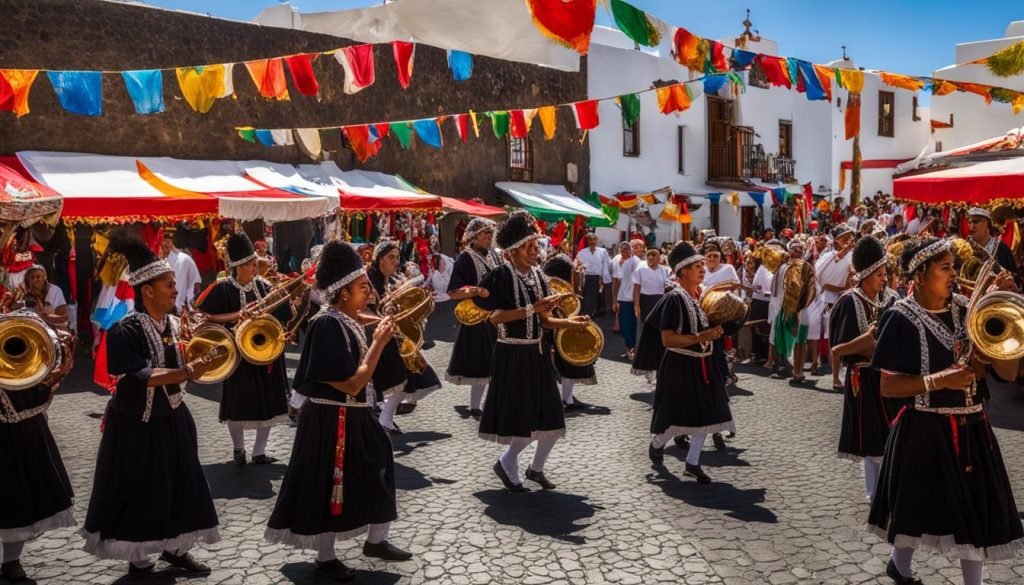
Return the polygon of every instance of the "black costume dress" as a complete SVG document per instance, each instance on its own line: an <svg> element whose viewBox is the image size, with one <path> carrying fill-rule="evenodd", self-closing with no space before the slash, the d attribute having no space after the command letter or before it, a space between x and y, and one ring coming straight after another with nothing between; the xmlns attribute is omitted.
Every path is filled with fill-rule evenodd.
<svg viewBox="0 0 1024 585"><path fill-rule="evenodd" d="M459 385L486 384L489 379L491 359L496 341L496 330L488 319L476 325L470 326L460 324L445 377L446 381ZM456 258L448 288L449 293L466 286L478 286L488 271L501 264L500 258L495 251L489 251L486 258L467 247Z"/></svg>
<svg viewBox="0 0 1024 585"><path fill-rule="evenodd" d="M661 340L661 333L660 324L662 313L666 306L668 294L661 296L645 318L640 323L638 340L630 372L635 375L647 375L657 372L665 353L665 348Z"/></svg>
<svg viewBox="0 0 1024 585"><path fill-rule="evenodd" d="M529 318L497 325L498 338L491 364L489 386L480 422L479 437L506 445L518 437L537 439L549 436L565 436L565 422L562 403L551 360L544 354L541 344L542 332L539 316L534 315ZM474 298L474 302L485 311L512 310L530 305L551 293L543 273L537 268L532 268L528 276L521 275L510 265L506 263L488 273L480 285L490 291L487 298Z"/></svg>
<svg viewBox="0 0 1024 585"><path fill-rule="evenodd" d="M997 560L1014 556L1024 545L1024 534L998 443L989 423L983 403L958 390L939 390L915 395L913 405L900 411L890 432L869 517L869 530L898 547L929 548L970 560ZM955 294L949 310L939 313L928 312L911 297L896 302L882 317L872 367L893 373L916 376L939 372L955 363L954 348L970 346L962 330L967 298Z"/></svg>
<svg viewBox="0 0 1024 585"><path fill-rule="evenodd" d="M556 331L549 330L545 332L545 344L546 350L551 357L554 366L561 380L570 380L574 381L576 385L597 385L597 378L594 364L582 366L578 366L568 363L557 350L555 345Z"/></svg>
<svg viewBox="0 0 1024 585"><path fill-rule="evenodd" d="M265 540L305 549L317 549L320 534L333 533L337 539L351 538L365 532L369 524L387 523L397 518L394 464L391 442L372 411L374 396L364 388L355 396L349 396L325 383L345 381L354 375L368 348L364 330L357 322L328 307L311 321L294 381L295 392L308 398L301 409L290 461L265 533Z"/></svg>
<svg viewBox="0 0 1024 585"><path fill-rule="evenodd" d="M107 335L108 370L111 375L120 376L116 389L106 408L91 497L82 535L85 539L84 550L100 558L134 560L140 556L189 548L199 542L210 544L220 541L216 509L198 455L196 425L184 401L184 392L177 384L147 389L148 380L156 368L178 368L182 362L178 318L168 315L163 325L154 323L148 314L132 313L112 328Z"/></svg>
<svg viewBox="0 0 1024 585"><path fill-rule="evenodd" d="M40 385L30 389L17 391L0 390L0 485L0 543L29 541L50 530L74 526L73 491L56 443L47 423L45 412L50 404L52 395L50 388Z"/></svg>
<svg viewBox="0 0 1024 585"><path fill-rule="evenodd" d="M400 354L398 342L393 338L384 348L372 379L377 396L381 399L397 391L404 391L408 399L415 400L441 387L440 379L431 366L425 365L418 371L412 371ZM377 296L369 305L375 311L380 298L386 296L389 289L399 285L402 281L395 276L387 278L378 270L372 268L366 272Z"/></svg>
<svg viewBox="0 0 1024 585"><path fill-rule="evenodd" d="M713 357L712 344L698 344L685 348L666 348L658 372L651 427L652 434L661 434L670 430L676 435L693 435L735 430L724 381L729 372L721 370L720 362ZM657 327L659 331L672 330L680 334L696 334L709 328L708 321L697 300L692 298L685 290L678 288L665 295L660 311L651 313L658 316Z"/></svg>
<svg viewBox="0 0 1024 585"><path fill-rule="evenodd" d="M274 426L288 421L288 391L285 358L283 354L270 365L254 365L242 359L236 370L223 383L219 414L220 422L238 422L246 429ZM257 277L244 290L233 278L229 277L217 283L200 305L199 310L214 315L237 312L243 307L242 294L246 305L265 296L273 287L267 280ZM291 309L289 303L285 303L270 313L285 326L291 317ZM233 331L234 325L224 325Z"/></svg>
<svg viewBox="0 0 1024 585"><path fill-rule="evenodd" d="M837 453L840 458L859 461L864 458L880 462L892 422L901 408L911 403L909 399L883 398L880 393L880 372L870 367L870 356L856 355L846 355L842 360L847 367L844 385L844 401L841 431ZM870 301L857 287L842 295L833 306L829 323L829 338L833 345L847 343L864 334L883 312L896 301L897 295L892 289L885 288L880 299Z"/></svg>

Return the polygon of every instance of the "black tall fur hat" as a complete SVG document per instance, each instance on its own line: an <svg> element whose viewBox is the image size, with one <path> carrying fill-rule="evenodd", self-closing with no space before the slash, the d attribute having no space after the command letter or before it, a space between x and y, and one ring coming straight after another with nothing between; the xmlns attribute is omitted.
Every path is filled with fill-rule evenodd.
<svg viewBox="0 0 1024 585"><path fill-rule="evenodd" d="M232 268L247 263L256 257L255 249L248 235L243 232L237 232L230 235L226 244L227 253L229 258L229 267Z"/></svg>
<svg viewBox="0 0 1024 585"><path fill-rule="evenodd" d="M509 251L520 246L533 237L539 237L533 217L528 212L522 211L511 213L507 220L500 225L496 233L496 239L499 246L505 251Z"/></svg>
<svg viewBox="0 0 1024 585"><path fill-rule="evenodd" d="M111 237L107 250L108 254L120 253L127 260L129 272L129 283L133 286L138 286L174 270L166 262L162 260L139 238L121 229Z"/></svg>
<svg viewBox="0 0 1024 585"><path fill-rule="evenodd" d="M702 260L704 256L701 256L690 242L683 241L677 243L668 254L668 263L670 268L674 273L683 267L679 264L686 262L686 264Z"/></svg>
<svg viewBox="0 0 1024 585"><path fill-rule="evenodd" d="M328 298L335 292L353 281L366 272L362 259L353 247L340 241L333 241L325 244L319 257L319 261L315 274L316 287L327 292Z"/></svg>

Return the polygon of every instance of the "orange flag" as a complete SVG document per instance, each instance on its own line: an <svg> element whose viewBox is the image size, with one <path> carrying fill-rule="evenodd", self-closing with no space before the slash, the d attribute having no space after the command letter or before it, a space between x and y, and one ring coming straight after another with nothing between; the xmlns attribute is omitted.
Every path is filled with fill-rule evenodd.
<svg viewBox="0 0 1024 585"><path fill-rule="evenodd" d="M925 82L917 78L906 75L889 73L885 72L879 72L883 82L887 85L912 91L920 91L925 86Z"/></svg>
<svg viewBox="0 0 1024 585"><path fill-rule="evenodd" d="M290 100L285 76L283 58L271 59L245 62L245 64L261 96L269 99Z"/></svg>
<svg viewBox="0 0 1024 585"><path fill-rule="evenodd" d="M13 111L19 117L29 113L28 99L31 87L39 72L34 70L26 70L7 69L0 70L0 74L6 83L9 90L6 94L7 99L3 100L3 110Z"/></svg>
<svg viewBox="0 0 1024 585"><path fill-rule="evenodd" d="M676 84L674 85L658 88L656 89L659 111L664 114L668 114L676 112L683 112L690 108L691 104L690 98L683 84Z"/></svg>
<svg viewBox="0 0 1024 585"><path fill-rule="evenodd" d="M846 108L844 113L845 133L846 140L849 140L860 134L861 106L861 98L860 94L851 92L848 98Z"/></svg>

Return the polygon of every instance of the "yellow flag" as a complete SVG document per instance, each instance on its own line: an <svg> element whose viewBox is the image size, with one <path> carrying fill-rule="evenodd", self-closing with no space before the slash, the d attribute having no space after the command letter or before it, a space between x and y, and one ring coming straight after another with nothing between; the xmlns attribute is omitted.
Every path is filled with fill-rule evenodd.
<svg viewBox="0 0 1024 585"><path fill-rule="evenodd" d="M470 109L469 114L472 124L475 137L478 139L480 135L478 122L477 118L476 113L471 110Z"/></svg>
<svg viewBox="0 0 1024 585"><path fill-rule="evenodd" d="M537 109L536 114L540 119L546 140L552 140L555 134L557 125L557 114L555 106L545 106Z"/></svg>

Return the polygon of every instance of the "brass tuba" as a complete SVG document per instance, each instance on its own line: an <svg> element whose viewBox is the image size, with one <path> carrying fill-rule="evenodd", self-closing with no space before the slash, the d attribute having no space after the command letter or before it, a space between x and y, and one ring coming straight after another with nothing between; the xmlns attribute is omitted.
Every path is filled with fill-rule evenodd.
<svg viewBox="0 0 1024 585"><path fill-rule="evenodd" d="M605 340L601 330L594 322L590 322L580 328L559 329L555 334L555 348L564 360L571 365L581 367L593 364L599 357L603 349ZM554 294L561 297L552 309L552 313L559 318L566 318L577 315L581 309L581 302L570 283L556 277L549 277L548 281L549 287Z"/></svg>
<svg viewBox="0 0 1024 585"><path fill-rule="evenodd" d="M241 357L232 332L220 325L207 322L205 316L187 304L181 310L181 339L185 342L184 361L188 363L201 359L216 348L223 348L212 360L212 366L199 378L193 381L203 384L215 384L228 378L240 364Z"/></svg>
<svg viewBox="0 0 1024 585"><path fill-rule="evenodd" d="M762 263L768 271L774 274L785 261L788 256L788 253L774 246L764 244L756 248L752 255Z"/></svg>
<svg viewBox="0 0 1024 585"><path fill-rule="evenodd" d="M17 310L0 316L0 388L11 391L25 390L33 388L40 384L55 385L68 373L72 364L75 339L71 333L52 328L33 312L26 310Z"/></svg>
<svg viewBox="0 0 1024 585"><path fill-rule="evenodd" d="M424 341L423 332L423 323L435 308L435 302L427 290L417 285L423 281L421 276L404 281L382 298L377 307L377 312L383 317L392 317L395 324L396 335L400 338L400 353L403 358L411 358L421 349Z"/></svg>
<svg viewBox="0 0 1024 585"><path fill-rule="evenodd" d="M1024 358L1024 295L1015 292L1003 291L986 292L994 277L999 271L999 267L995 260L991 258L980 264L973 281L966 285L973 289L968 305L965 321L966 332L975 349L991 359L1004 360L1013 360Z"/></svg>
<svg viewBox="0 0 1024 585"><path fill-rule="evenodd" d="M272 363L283 354L287 341L285 326L276 318L269 313L287 301L303 287L310 288L305 279L316 270L314 266L305 272L279 283L261 299L252 302L242 309L242 314L246 316L236 326L234 334L238 350L246 361L255 365L266 365Z"/></svg>
<svg viewBox="0 0 1024 585"><path fill-rule="evenodd" d="M726 334L731 334L738 330L746 320L748 309L747 304L733 291L737 285L733 282L724 282L709 288L702 293L700 299L701 310L707 315L710 327L722 326L729 330Z"/></svg>

